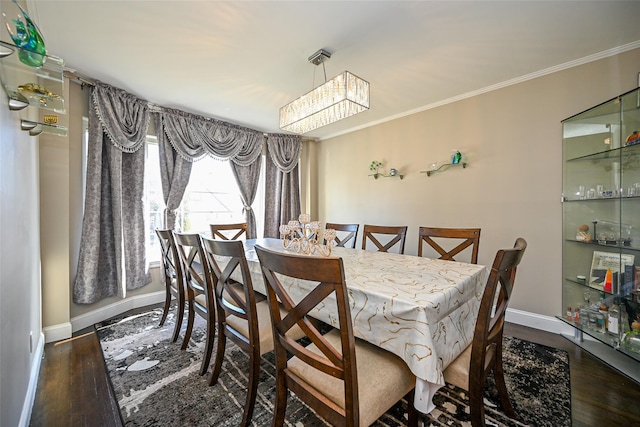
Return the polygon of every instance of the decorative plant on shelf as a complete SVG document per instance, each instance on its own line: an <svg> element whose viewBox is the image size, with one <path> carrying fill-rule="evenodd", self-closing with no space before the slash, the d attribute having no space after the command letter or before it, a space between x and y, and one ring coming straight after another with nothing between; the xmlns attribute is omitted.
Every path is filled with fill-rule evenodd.
<svg viewBox="0 0 640 427"><path fill-rule="evenodd" d="M379 173L379 168L382 167L382 162L381 162L374 160L373 160L370 165L369 169L374 173L368 176L374 176L377 180Z"/></svg>

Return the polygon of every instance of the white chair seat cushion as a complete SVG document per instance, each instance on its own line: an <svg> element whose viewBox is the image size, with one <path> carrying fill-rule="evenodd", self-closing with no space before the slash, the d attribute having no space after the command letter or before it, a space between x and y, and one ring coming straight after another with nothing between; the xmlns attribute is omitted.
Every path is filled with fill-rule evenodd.
<svg viewBox="0 0 640 427"><path fill-rule="evenodd" d="M274 349L271 316L270 318L269 304L267 300L264 300L256 303L256 308L258 323L258 328L260 339L260 354L266 354ZM248 322L245 320L236 316L227 316L226 323L235 329L248 339L249 333L248 326ZM286 334L290 337L296 340L304 336L304 332L297 326L295 326ZM283 317L286 313L281 309L281 313Z"/></svg>
<svg viewBox="0 0 640 427"><path fill-rule="evenodd" d="M395 355L374 345L356 338L356 361L358 382L360 426L368 426L373 423L391 407L415 387L415 378L404 361ZM344 408L344 382L315 369L293 356L288 362L288 370L300 377L329 398L340 407ZM341 348L339 330L334 329L324 336L339 352ZM311 344L307 348L315 353L322 354L315 345Z"/></svg>
<svg viewBox="0 0 640 427"><path fill-rule="evenodd" d="M450 364L443 373L445 382L459 387L465 390L469 390L469 374L471 355L471 351L472 345L470 345L454 360Z"/></svg>

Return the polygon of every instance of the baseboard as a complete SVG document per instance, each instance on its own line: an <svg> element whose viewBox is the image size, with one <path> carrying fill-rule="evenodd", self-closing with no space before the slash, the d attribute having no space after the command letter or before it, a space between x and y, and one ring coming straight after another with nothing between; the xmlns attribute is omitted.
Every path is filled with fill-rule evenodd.
<svg viewBox="0 0 640 427"><path fill-rule="evenodd" d="M18 426L21 427L29 427L31 415L35 399L38 382L39 373L42 360L44 356L44 351L45 335L41 332L37 343L30 372L28 388L26 393Z"/></svg>
<svg viewBox="0 0 640 427"><path fill-rule="evenodd" d="M43 331L45 339L45 343L55 342L60 340L70 338L72 335L72 325L69 321L61 324L45 327Z"/></svg>
<svg viewBox="0 0 640 427"><path fill-rule="evenodd" d="M71 323L73 332L92 326L97 323L118 315L132 309L160 303L166 300L166 291L159 291L142 295L127 298L112 304L108 305L87 313L71 318Z"/></svg>
<svg viewBox="0 0 640 427"><path fill-rule="evenodd" d="M524 311L516 309L508 308L504 319L508 322L548 332L565 335L573 335L575 329L566 323L554 317Z"/></svg>

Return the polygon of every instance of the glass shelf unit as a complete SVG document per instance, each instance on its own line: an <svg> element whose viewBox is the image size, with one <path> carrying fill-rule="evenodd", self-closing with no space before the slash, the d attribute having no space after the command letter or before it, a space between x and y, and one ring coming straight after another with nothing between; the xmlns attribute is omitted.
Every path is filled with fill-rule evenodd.
<svg viewBox="0 0 640 427"><path fill-rule="evenodd" d="M14 45L0 41L0 53L2 72L2 83L10 99L20 102L25 102L29 105L63 114L66 113L64 102L62 95L64 86L63 63L62 59L47 55L42 67L34 68L22 63L17 53L21 49Z"/></svg>
<svg viewBox="0 0 640 427"><path fill-rule="evenodd" d="M640 329L636 341L631 322L640 316L640 143L629 136L640 129L640 89L635 89L562 121L563 131L563 271L562 302L565 309L590 315L588 319L575 320L564 313L557 317L575 328L581 337L583 333L633 359L636 363L640 362ZM619 307L624 314L616 314L615 307ZM604 323L594 327L594 319ZM621 334L621 330L630 334Z"/></svg>

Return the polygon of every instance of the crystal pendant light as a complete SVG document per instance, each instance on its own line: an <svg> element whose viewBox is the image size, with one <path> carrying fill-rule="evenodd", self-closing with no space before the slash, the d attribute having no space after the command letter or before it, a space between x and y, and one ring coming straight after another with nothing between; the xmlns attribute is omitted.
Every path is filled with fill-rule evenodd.
<svg viewBox="0 0 640 427"><path fill-rule="evenodd" d="M369 109L369 83L348 71L344 71L333 78L327 81L325 69L325 83L286 105L280 109L280 129L295 133L302 134L356 114ZM331 54L321 49L309 57L309 61L315 65L323 64L324 69L324 61L330 58Z"/></svg>

